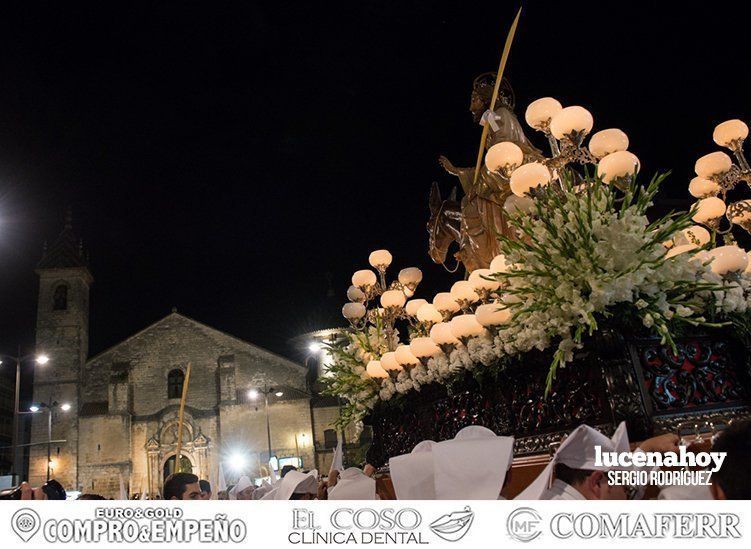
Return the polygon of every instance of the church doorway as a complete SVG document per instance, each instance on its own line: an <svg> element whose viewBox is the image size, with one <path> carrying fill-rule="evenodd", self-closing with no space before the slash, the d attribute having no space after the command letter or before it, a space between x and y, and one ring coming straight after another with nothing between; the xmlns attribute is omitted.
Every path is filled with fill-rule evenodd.
<svg viewBox="0 0 751 549"><path fill-rule="evenodd" d="M175 465L176 463L176 456L172 455L165 461L163 469L163 474L165 479L176 471ZM181 455L180 460L181 466L180 470L183 472L192 473L192 464L189 458L188 459L185 455Z"/></svg>

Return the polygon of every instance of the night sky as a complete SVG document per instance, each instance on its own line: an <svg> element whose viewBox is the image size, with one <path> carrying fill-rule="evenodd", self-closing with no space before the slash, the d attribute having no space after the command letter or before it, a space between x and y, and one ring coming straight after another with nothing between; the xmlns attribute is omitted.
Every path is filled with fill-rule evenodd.
<svg viewBox="0 0 751 549"><path fill-rule="evenodd" d="M495 69L517 2L397 2L303 3L277 1L229 4L172 2L129 3L76 7L71 3L25 4L22 12L0 14L0 353L33 344L36 307L36 267L44 241L58 235L68 206L92 261L91 354L97 353L169 313L172 307L198 320L275 351L293 355L288 338L336 322L352 270L366 267L370 250L384 246L394 253L396 269L415 264L423 269L426 281L418 297L447 288L454 277L431 263L426 252L427 194L434 179L448 192L455 181L437 165L438 154L445 154L458 165L473 165L481 132L467 110L473 77ZM749 119L748 21L714 5L706 13L677 2L674 9L654 2L620 4L612 12L573 2L526 2L507 72L516 93L519 118L529 101L547 95L591 109L597 130L617 126L627 132L645 173L673 169L665 197L688 201L687 185L696 157L716 149L710 138L715 124L729 118Z"/></svg>

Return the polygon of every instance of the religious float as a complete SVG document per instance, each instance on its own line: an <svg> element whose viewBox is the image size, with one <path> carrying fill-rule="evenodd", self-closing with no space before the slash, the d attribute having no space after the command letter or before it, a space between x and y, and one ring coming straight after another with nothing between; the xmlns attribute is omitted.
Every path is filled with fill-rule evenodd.
<svg viewBox="0 0 751 549"><path fill-rule="evenodd" d="M471 111L483 128L477 166L461 169L442 156L441 165L460 180L463 197L442 199L435 183L430 195L429 252L435 263L447 264L450 245L458 247L452 258L467 274L449 289L428 299L417 292L423 275L418 268L403 268L391 282L387 279L393 258L386 249L370 253L370 268L355 271L342 313L351 326L329 350L332 359L326 390L344 401L339 423L362 422L372 428L372 444L366 459L376 467L386 466L390 457L409 452L422 439L447 440L467 425L477 424L516 438L516 457L546 455L562 436L583 422L609 433L624 419L632 441L667 431L707 438L732 419L751 415L751 266L747 252L737 246L732 233L736 227L751 231L751 199L727 203L738 184L751 182L751 170L742 151L748 128L741 120L730 120L715 127L713 141L729 152L715 151L697 160L688 192L698 200L689 210L654 218L650 209L666 176L644 180L626 134L615 127L594 132L594 116L582 106L565 106L550 96L531 102L525 111L525 121L550 148L546 155L531 142L514 113L514 96L502 75L515 22L498 73L480 75L473 84Z"/></svg>

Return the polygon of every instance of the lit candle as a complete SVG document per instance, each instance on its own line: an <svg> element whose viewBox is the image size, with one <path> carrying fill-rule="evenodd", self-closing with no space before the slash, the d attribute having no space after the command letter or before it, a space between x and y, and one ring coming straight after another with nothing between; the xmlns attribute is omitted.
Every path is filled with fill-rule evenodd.
<svg viewBox="0 0 751 549"><path fill-rule="evenodd" d="M616 128L612 128L599 131L590 138L589 147L590 152L595 158L600 159L614 152L625 151L628 149L629 141L627 135L621 130Z"/></svg>
<svg viewBox="0 0 751 549"><path fill-rule="evenodd" d="M743 121L736 119L732 119L719 124L715 128L713 134L713 139L718 145L731 148L737 143L746 139L749 132L749 128Z"/></svg>
<svg viewBox="0 0 751 549"><path fill-rule="evenodd" d="M730 170L732 166L732 160L725 152L718 151L703 156L696 161L695 166L695 170L696 174L704 178L712 178L720 176Z"/></svg>
<svg viewBox="0 0 751 549"><path fill-rule="evenodd" d="M563 109L561 103L552 97L544 97L531 102L525 111L525 119L528 125L533 128L538 130L542 130L550 124L551 119Z"/></svg>
<svg viewBox="0 0 751 549"><path fill-rule="evenodd" d="M435 344L439 345L457 344L461 342L454 336L449 323L445 322L440 322L431 327L430 333L430 337Z"/></svg>
<svg viewBox="0 0 751 549"><path fill-rule="evenodd" d="M692 219L698 223L705 223L712 220L717 219L724 215L726 210L726 204L719 197L709 197L697 201L698 207Z"/></svg>
<svg viewBox="0 0 751 549"><path fill-rule="evenodd" d="M478 306L475 312L476 319L479 324L486 327L501 325L507 322L511 315L511 310L504 308L500 303L490 303Z"/></svg>
<svg viewBox="0 0 751 549"><path fill-rule="evenodd" d="M453 335L459 339L481 336L484 332L484 328L477 320L475 314L461 314L451 319L450 326Z"/></svg>
<svg viewBox="0 0 751 549"><path fill-rule="evenodd" d="M406 297L401 290L386 290L381 296L380 301L381 305L385 308L393 308L395 309L403 307L406 301Z"/></svg>
<svg viewBox="0 0 751 549"><path fill-rule="evenodd" d="M402 366L397 360L395 352L388 352L384 353L380 360L380 363L384 370L389 371L398 371L402 370Z"/></svg>
<svg viewBox="0 0 751 549"><path fill-rule="evenodd" d="M502 171L506 172L514 169L522 164L524 157L522 149L514 143L510 142L501 142L490 147L487 152L485 158L485 162L487 169L491 172L495 172Z"/></svg>
<svg viewBox="0 0 751 549"><path fill-rule="evenodd" d="M450 313L459 311L461 308L452 294L448 292L442 292L435 295L433 301L433 305L438 311L442 312L446 312Z"/></svg>
<svg viewBox="0 0 751 549"><path fill-rule="evenodd" d="M380 379L389 377L388 373L382 366L380 361L375 360L368 362L366 369L367 374L372 378L376 379Z"/></svg>
<svg viewBox="0 0 751 549"><path fill-rule="evenodd" d="M730 272L743 272L748 266L749 259L747 253L742 249L734 245L726 245L710 250L709 254L713 259L711 266L712 271L720 275L724 275Z"/></svg>
<svg viewBox="0 0 751 549"><path fill-rule="evenodd" d="M422 358L429 358L435 356L441 352L440 348L436 345L434 341L428 337L416 337L410 343L409 348L413 355L419 359Z"/></svg>
<svg viewBox="0 0 751 549"><path fill-rule="evenodd" d="M524 197L530 190L540 186L545 186L551 181L551 175L547 167L538 162L532 162L521 166L514 170L510 177L510 187L512 192L517 196Z"/></svg>
<svg viewBox="0 0 751 549"><path fill-rule="evenodd" d="M382 249L373 251L369 256L369 262L372 267L380 269L384 269L390 265L392 261L392 255L388 250Z"/></svg>
<svg viewBox="0 0 751 549"><path fill-rule="evenodd" d="M367 288L375 285L377 279L376 275L373 271L366 269L355 272L352 277L352 285L359 288Z"/></svg>
<svg viewBox="0 0 751 549"><path fill-rule="evenodd" d="M610 183L615 179L633 175L639 171L640 163L637 157L633 153L626 151L619 151L609 154L600 160L597 167L598 176L606 183Z"/></svg>
<svg viewBox="0 0 751 549"><path fill-rule="evenodd" d="M479 300L479 296L475 290L473 283L467 280L461 280L453 284L450 292L451 296L456 302L465 301L472 303Z"/></svg>
<svg viewBox="0 0 751 549"><path fill-rule="evenodd" d="M419 360L411 351L409 345L400 345L396 348L394 356L398 363L404 367L408 367L413 366L419 364Z"/></svg>
<svg viewBox="0 0 751 549"><path fill-rule="evenodd" d="M505 254L500 254L495 256L490 265L490 270L494 273L503 273L508 272L510 266L506 260Z"/></svg>
<svg viewBox="0 0 751 549"><path fill-rule="evenodd" d="M715 195L720 192L720 185L714 181L696 175L689 183L689 192L693 197L701 198L712 195Z"/></svg>
<svg viewBox="0 0 751 549"><path fill-rule="evenodd" d="M415 267L411 267L403 269L399 272L398 278L399 282L404 286L415 286L421 282L423 277L422 273L420 269Z"/></svg>
<svg viewBox="0 0 751 549"><path fill-rule="evenodd" d="M708 243L711 238L709 231L700 225L694 225L682 230L675 238L675 244L678 245L693 244L697 246L702 246Z"/></svg>
<svg viewBox="0 0 751 549"><path fill-rule="evenodd" d="M353 285L349 287L347 293L347 297L350 301L355 302L363 302L366 297L365 293L359 288Z"/></svg>
<svg viewBox="0 0 751 549"><path fill-rule="evenodd" d="M409 316L415 317L420 307L428 303L426 299L412 299L407 302L405 308L406 311Z"/></svg>
<svg viewBox="0 0 751 549"><path fill-rule="evenodd" d="M429 303L425 303L418 308L417 313L417 317L418 321L426 323L432 323L439 322L443 320L443 316L439 311L434 305Z"/></svg>
<svg viewBox="0 0 751 549"><path fill-rule="evenodd" d="M348 303L343 306L342 311L343 316L348 320L356 320L364 317L366 313L366 307L361 303L352 302L354 303Z"/></svg>
<svg viewBox="0 0 751 549"><path fill-rule="evenodd" d="M493 291L499 289L501 284L498 280L489 280L484 277L490 277L494 272L490 269L475 269L470 275L468 280L475 290L476 291Z"/></svg>
<svg viewBox="0 0 751 549"><path fill-rule="evenodd" d="M593 118L590 112L586 109L580 106L571 106L564 108L553 117L550 122L550 130L552 134L556 139L560 140L575 133L583 134L585 135L590 132L593 126Z"/></svg>

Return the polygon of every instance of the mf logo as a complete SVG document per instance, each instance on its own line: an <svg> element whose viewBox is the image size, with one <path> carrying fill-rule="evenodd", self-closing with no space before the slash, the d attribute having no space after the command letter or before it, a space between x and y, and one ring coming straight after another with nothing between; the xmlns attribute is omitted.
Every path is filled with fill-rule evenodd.
<svg viewBox="0 0 751 549"><path fill-rule="evenodd" d="M537 538L541 533L540 525L542 521L540 516L533 508L523 507L512 512L508 517L506 525L508 534L515 540L523 542L528 542Z"/></svg>
<svg viewBox="0 0 751 549"><path fill-rule="evenodd" d="M315 523L315 516L313 511L303 508L293 508L292 528L295 530L315 530L319 528Z"/></svg>

